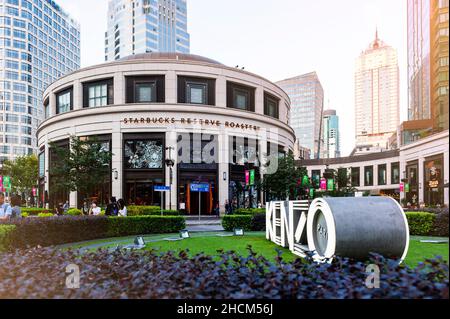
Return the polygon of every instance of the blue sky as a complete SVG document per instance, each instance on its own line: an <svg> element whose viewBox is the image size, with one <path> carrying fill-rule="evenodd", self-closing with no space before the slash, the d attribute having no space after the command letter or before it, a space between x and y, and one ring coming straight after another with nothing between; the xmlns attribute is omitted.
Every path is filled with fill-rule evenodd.
<svg viewBox="0 0 450 319"><path fill-rule="evenodd" d="M400 103L402 120L406 119L407 100L406 11L406 0L225 0L188 0L188 30L191 35L191 53L209 57L231 66L245 66L246 70L256 73L274 81L314 71L318 73L325 91L325 106L336 109L340 118L342 154L347 156L354 146L354 83L353 76L355 59L369 44L374 38L376 25L381 39L398 50L399 58L401 90ZM82 67L103 62L104 58L104 33L106 29L106 20L107 0L56 0L82 24Z"/></svg>

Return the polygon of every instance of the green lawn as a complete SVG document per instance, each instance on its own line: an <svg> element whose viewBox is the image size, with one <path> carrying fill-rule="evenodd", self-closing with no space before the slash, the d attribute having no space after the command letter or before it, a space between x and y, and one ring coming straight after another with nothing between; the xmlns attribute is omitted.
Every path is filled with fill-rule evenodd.
<svg viewBox="0 0 450 319"><path fill-rule="evenodd" d="M248 255L247 246L251 245L254 251L272 260L277 254L276 249L282 250L283 260L290 261L298 257L294 255L287 249L282 248L265 239L265 232L248 232L242 237L221 237L216 233L191 233L191 238L178 241L168 241L164 238L178 238L179 234L163 234L143 236L147 244L146 249L154 249L161 252L170 251L177 251L189 249L192 255L203 252L209 255L216 255L218 250L222 249L225 251L233 250L242 255ZM447 262L449 259L449 243L441 244L421 243L420 240L425 239L435 239L428 237L420 237L412 236L410 240L410 245L405 263L410 266L415 267L420 262L428 258L432 258L437 255L442 256ZM134 237L125 237L121 238L111 238L61 246L61 248L82 248L90 250L94 250L100 248L110 248L127 245L133 243Z"/></svg>

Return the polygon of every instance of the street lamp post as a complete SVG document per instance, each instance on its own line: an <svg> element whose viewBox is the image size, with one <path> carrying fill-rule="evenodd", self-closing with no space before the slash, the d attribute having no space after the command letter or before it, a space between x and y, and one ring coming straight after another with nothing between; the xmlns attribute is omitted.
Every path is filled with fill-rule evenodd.
<svg viewBox="0 0 450 319"><path fill-rule="evenodd" d="M166 152L167 150L169 151L169 155L167 159L165 161L167 168L168 166L170 170L169 183L170 188L169 189L169 209L172 209L171 193L172 189L173 177L173 167L175 164L174 160L173 160L171 155L171 151L174 150L174 147L170 146L171 147L166 147Z"/></svg>

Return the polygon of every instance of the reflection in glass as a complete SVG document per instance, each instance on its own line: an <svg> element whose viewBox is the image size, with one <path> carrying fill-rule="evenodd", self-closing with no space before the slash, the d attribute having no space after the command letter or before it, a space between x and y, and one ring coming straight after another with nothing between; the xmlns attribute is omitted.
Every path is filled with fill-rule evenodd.
<svg viewBox="0 0 450 319"><path fill-rule="evenodd" d="M158 141L144 140L145 141L137 140L130 141L125 141L125 156L126 168L135 169L158 169L162 168L162 164L163 152L162 142Z"/></svg>

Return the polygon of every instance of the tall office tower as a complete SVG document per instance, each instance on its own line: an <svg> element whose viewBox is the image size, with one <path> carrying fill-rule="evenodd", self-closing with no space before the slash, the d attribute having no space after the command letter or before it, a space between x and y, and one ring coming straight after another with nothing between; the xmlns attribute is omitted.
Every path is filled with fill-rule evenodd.
<svg viewBox="0 0 450 319"><path fill-rule="evenodd" d="M52 0L0 0L0 165L5 160L37 152L36 129L45 116L42 99L42 95L47 86L63 75L80 68L80 25L75 21Z"/></svg>
<svg viewBox="0 0 450 319"><path fill-rule="evenodd" d="M407 20L408 36L408 78L409 92L408 121L414 121L423 120L424 126L429 126L428 130L439 131L449 128L448 114L449 110L449 7L449 0L408 0L407 5L408 16Z"/></svg>
<svg viewBox="0 0 450 319"><path fill-rule="evenodd" d="M388 141L397 128L400 123L399 100L399 71L397 54L397 50L387 45L378 38L378 32L376 32L375 38L368 48L360 54L356 61L355 80L355 121L356 149L372 150L376 151L387 149Z"/></svg>
<svg viewBox="0 0 450 319"><path fill-rule="evenodd" d="M187 30L187 11L186 0L109 0L107 33L105 35L105 61L113 61L130 55L149 52L170 52L189 53L190 49L190 36Z"/></svg>
<svg viewBox="0 0 450 319"><path fill-rule="evenodd" d="M340 157L340 141L339 122L339 118L335 110L328 109L323 112L323 122L322 126L323 130L322 137L323 135L322 158L336 158Z"/></svg>
<svg viewBox="0 0 450 319"><path fill-rule="evenodd" d="M291 118L290 125L295 131L296 137L299 142L300 146L308 148L311 152L311 158L319 158L321 153L321 149L322 116L324 105L324 91L316 72L306 74L280 81L276 83L288 94L291 100Z"/></svg>

